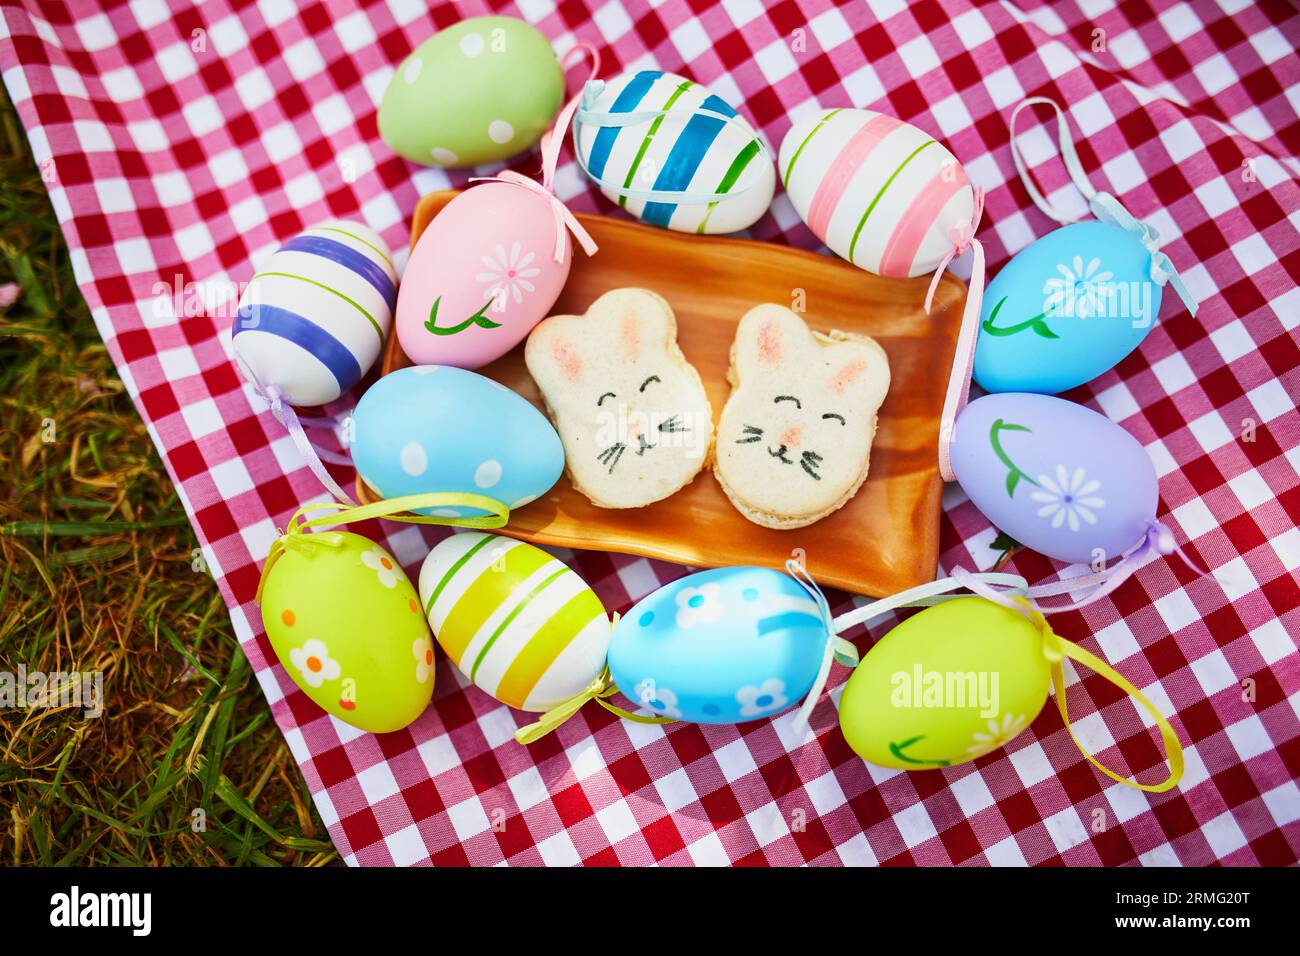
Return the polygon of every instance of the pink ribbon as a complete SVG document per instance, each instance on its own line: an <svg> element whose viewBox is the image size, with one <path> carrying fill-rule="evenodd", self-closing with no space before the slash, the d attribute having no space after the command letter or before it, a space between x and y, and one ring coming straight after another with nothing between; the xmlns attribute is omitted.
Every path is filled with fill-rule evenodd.
<svg viewBox="0 0 1300 956"><path fill-rule="evenodd" d="M566 131L582 99L581 91L568 102L560 113L553 128L543 136L541 145L542 159L542 183L511 170L504 170L493 177L473 177L468 182L499 181L523 187L540 196L549 203L555 220L556 234L554 261L563 263L566 251L565 232L571 231L586 255L591 256L599 249L596 242L553 190L553 181ZM594 78L600 67L600 53L589 44L579 43L569 50L560 61L562 69L568 69L582 54L588 56L591 62L589 79Z"/></svg>
<svg viewBox="0 0 1300 956"><path fill-rule="evenodd" d="M934 272L924 303L925 311L929 314L936 289L945 270L950 263L969 249L973 249L972 272L941 418L939 449L939 466L942 479L948 483L955 479L951 464L950 447L957 417L965 406L969 396L975 347L978 336L978 321L982 306L985 282L985 257L982 245L974 236L983 214L985 196L981 186L974 189L974 208L970 220L957 223L949 229L948 236L953 245Z"/></svg>
<svg viewBox="0 0 1300 956"><path fill-rule="evenodd" d="M1094 603L1112 593L1152 557L1176 554L1192 569L1202 576L1214 576L1190 557L1176 542L1173 534L1167 526L1153 519L1148 523L1143 540L1123 555L1120 561L1111 567L1070 579L1032 586L1024 594L1025 600L1014 600L1008 591L996 589L962 568L953 569L951 576L974 593L1028 616L1031 609L1046 614L1079 609ZM1036 599L1057 596L1085 588L1086 594L1080 600L1064 604L1042 605Z"/></svg>
<svg viewBox="0 0 1300 956"><path fill-rule="evenodd" d="M339 500L349 505L355 505L352 499L333 478L325 467L321 459L326 458L336 464L351 464L350 459L327 451L318 452L307 436L300 420L290 404L285 402L279 388L275 386L263 386L260 382L252 381L254 391L267 402L273 415L286 429L309 469L325 488Z"/></svg>

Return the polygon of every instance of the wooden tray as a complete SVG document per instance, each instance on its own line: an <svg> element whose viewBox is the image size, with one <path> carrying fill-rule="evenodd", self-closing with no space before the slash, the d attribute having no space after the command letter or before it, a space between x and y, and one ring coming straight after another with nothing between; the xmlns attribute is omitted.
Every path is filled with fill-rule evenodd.
<svg viewBox="0 0 1300 956"><path fill-rule="evenodd" d="M591 259L575 249L574 268L552 314L581 314L603 292L625 286L648 287L667 298L677 317L681 349L702 375L716 417L730 395L726 375L736 323L752 305L770 301L790 306L801 289L811 328L871 334L886 350L891 364L891 389L881 408L868 477L855 497L831 516L801 529L778 531L751 524L735 510L708 469L675 495L640 510L597 509L563 477L546 496L512 513L502 533L538 544L629 553L700 567L759 564L779 569L798 548L812 576L825 584L872 596L884 596L932 579L936 569L941 488L937 462L939 423L965 296L964 285L948 274L940 281L931 316L922 310L929 277L901 280L879 278L832 257L783 246L738 239L686 235L619 218L577 214L601 248ZM540 394L525 367L522 344L478 372L503 383L542 409ZM432 218L457 193L439 190L422 198L414 214L412 248ZM382 363L383 375L411 364L392 333ZM359 480L356 491L364 502L375 498Z"/></svg>

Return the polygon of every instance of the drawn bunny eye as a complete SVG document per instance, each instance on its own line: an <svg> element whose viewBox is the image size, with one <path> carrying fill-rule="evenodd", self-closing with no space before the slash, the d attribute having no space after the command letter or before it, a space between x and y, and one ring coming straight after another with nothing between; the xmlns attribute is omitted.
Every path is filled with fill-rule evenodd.
<svg viewBox="0 0 1300 956"><path fill-rule="evenodd" d="M616 393L612 392L606 392L600 396L597 402L599 408L603 403L606 398L616 397Z"/></svg>
<svg viewBox="0 0 1300 956"><path fill-rule="evenodd" d="M797 397L788 395L779 395L774 400L774 404L778 404L784 401L793 402L800 411L802 407L800 400Z"/></svg>
<svg viewBox="0 0 1300 956"><path fill-rule="evenodd" d="M843 416L837 413L825 413L822 417L823 420L832 419L837 419L842 426L846 426L846 422Z"/></svg>
<svg viewBox="0 0 1300 956"><path fill-rule="evenodd" d="M661 382L661 379L656 375L651 375L639 386L639 392L644 392L648 385L652 382Z"/></svg>

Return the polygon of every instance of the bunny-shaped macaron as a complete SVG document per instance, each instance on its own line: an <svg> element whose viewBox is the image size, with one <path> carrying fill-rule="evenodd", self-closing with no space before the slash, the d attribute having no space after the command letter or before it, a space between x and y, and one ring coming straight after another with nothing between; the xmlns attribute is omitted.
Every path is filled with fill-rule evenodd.
<svg viewBox="0 0 1300 956"><path fill-rule="evenodd" d="M676 320L666 300L647 289L627 288L610 291L598 298L584 315L556 315L543 320L530 334L525 351L525 363L543 395L549 413L564 444L567 470L574 486L598 506L608 508L638 508L667 497L689 483L707 462L713 439L712 410L698 372L687 361L676 341Z"/></svg>
<svg viewBox="0 0 1300 956"><path fill-rule="evenodd" d="M740 321L732 347L729 377L733 390L719 420L715 475L736 508L753 523L776 529L802 528L837 510L857 492L867 475L878 410L888 390L891 375L885 352L872 338L837 332L813 333L799 316L781 305L764 304L751 309Z"/></svg>

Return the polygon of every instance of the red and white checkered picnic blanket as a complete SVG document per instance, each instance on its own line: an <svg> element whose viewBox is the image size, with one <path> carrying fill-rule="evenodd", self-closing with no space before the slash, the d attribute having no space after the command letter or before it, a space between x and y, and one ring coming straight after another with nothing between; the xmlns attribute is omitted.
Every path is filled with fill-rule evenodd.
<svg viewBox="0 0 1300 956"><path fill-rule="evenodd" d="M427 4L426 0L205 2L27 2L2 8L0 66L49 185L80 285L111 354L174 479L251 662L340 852L349 863L1071 863L1294 864L1300 851L1300 587L1300 420L1297 416L1300 224L1300 16L1282 0L1136 3L937 0L781 0L661 0ZM867 766L848 749L829 703L817 707L811 740L791 732L789 716L737 726L640 726L588 707L551 737L525 748L510 738L525 716L500 706L440 661L433 707L409 729L375 738L323 716L275 661L253 600L261 559L293 510L323 491L230 361L228 309L178 317L157 305L157 284L243 282L280 241L328 216L361 218L402 251L418 196L467 177L408 165L378 139L375 107L397 63L436 29L484 12L516 15L535 23L562 52L579 39L602 47L607 76L650 65L689 75L743 110L775 145L801 111L844 104L885 110L941 136L988 195L984 227L991 272L1050 227L1017 181L1008 147L1008 112L1025 95L1047 95L1069 107L1089 176L1158 228L1202 310L1194 320L1167 294L1164 317L1132 357L1069 396L1105 413L1144 443L1161 475L1161 517L1226 584L1199 577L1176 561L1153 562L1101 604L1053 618L1056 629L1106 657L1168 713L1186 746L1187 772L1177 790L1151 797L1102 778L1082 759L1052 706L1008 748L956 769L906 774ZM1106 681L1085 673L1069 691L1079 734L1109 763L1158 779L1160 753L1138 710ZM613 612L684 571L632 556L562 552ZM990 566L994 531L955 485L944 498L942 566ZM1043 129L1026 138L1031 165L1054 203L1083 211ZM440 531L372 522L361 526L414 570ZM815 246L782 194L753 236ZM577 209L611 211L565 157L557 189ZM1012 566L1033 582L1054 573L1047 558L1021 553Z"/></svg>

